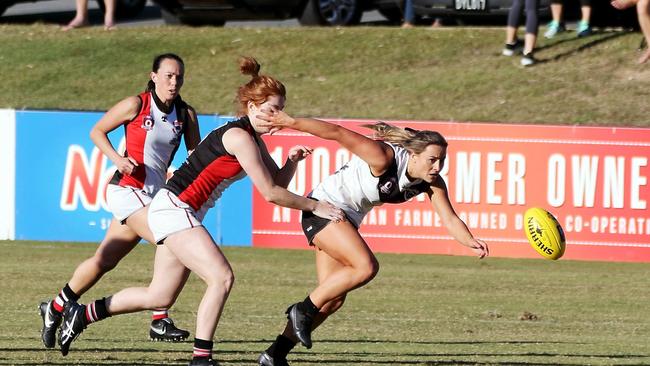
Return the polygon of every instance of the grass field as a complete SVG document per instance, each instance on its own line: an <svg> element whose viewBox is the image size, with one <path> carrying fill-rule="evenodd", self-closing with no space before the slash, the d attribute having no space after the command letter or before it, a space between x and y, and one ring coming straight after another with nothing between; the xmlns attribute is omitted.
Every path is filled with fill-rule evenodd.
<svg viewBox="0 0 650 366"><path fill-rule="evenodd" d="M482 261L467 257L379 254L380 274L369 285L352 293L345 307L314 333L314 347L310 351L298 346L288 360L295 365L650 365L650 321L647 316L650 297L647 280L648 264L501 259L491 258ZM41 322L36 309L39 302L54 295L68 279L77 263L93 253L96 244L0 241L1 312L0 365L187 365L192 344L155 343L148 341L149 313L139 313L115 317L89 327L73 345L69 355L63 359L58 350L44 350L39 338ZM288 304L304 297L315 283L313 252L226 247L225 252L235 271L236 283L216 335L216 358L224 365L253 365L259 352L277 335L284 323L283 311ZM142 244L82 299L86 301L109 294L123 287L148 284L152 262L153 248ZM193 329L196 309L203 291L203 282L192 276L171 313L178 324Z"/></svg>
<svg viewBox="0 0 650 366"><path fill-rule="evenodd" d="M519 59L500 56L506 32L500 28L400 29L396 27L234 29L230 28L146 27L126 28L106 33L98 27L63 33L51 25L0 25L0 58L4 91L0 96L0 107L15 108L105 110L126 96L135 94L145 87L153 56L163 52L175 51L185 59L187 67L186 84L181 94L201 113L233 114L235 89L248 80L237 73L236 60L239 55L254 55L262 64L262 72L276 76L286 84L288 91L287 111L299 115L340 118L404 119L628 126L649 126L650 105L642 100L650 88L650 67L636 65L640 34L606 31L584 39L576 39L572 31L550 41L541 39L536 56L544 62L530 69L519 68Z"/></svg>

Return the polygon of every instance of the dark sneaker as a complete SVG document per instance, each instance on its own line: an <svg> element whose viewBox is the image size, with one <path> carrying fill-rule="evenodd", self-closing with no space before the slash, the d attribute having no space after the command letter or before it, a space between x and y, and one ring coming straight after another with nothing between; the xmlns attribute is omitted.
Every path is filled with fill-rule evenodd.
<svg viewBox="0 0 650 366"><path fill-rule="evenodd" d="M215 361L211 359L205 358L200 358L196 359L192 359L188 366L219 366L219 364Z"/></svg>
<svg viewBox="0 0 650 366"><path fill-rule="evenodd" d="M294 334L301 343L308 349L312 348L311 332L313 321L313 317L306 313L301 311L298 307L298 304L293 304L286 310L287 318L291 321Z"/></svg>
<svg viewBox="0 0 650 366"><path fill-rule="evenodd" d="M538 61L533 55L532 53L527 53L529 54L524 54L521 59L520 64L524 67L529 67L534 65L539 62Z"/></svg>
<svg viewBox="0 0 650 366"><path fill-rule="evenodd" d="M52 310L52 300L46 302L42 302L39 306L39 310L43 321L42 336L42 340L45 347L50 348L55 347L56 339L56 331L61 323L62 319L62 315L57 312Z"/></svg>
<svg viewBox="0 0 650 366"><path fill-rule="evenodd" d="M287 362L286 358L280 359L275 359L268 354L267 352L264 352L259 356L258 361L258 365L261 366L289 366L288 362Z"/></svg>
<svg viewBox="0 0 650 366"><path fill-rule="evenodd" d="M173 320L170 318L162 318L164 319L153 320L150 327L150 339L154 341L164 341L179 342L184 340L190 336L190 332L185 330L180 329L175 326Z"/></svg>
<svg viewBox="0 0 650 366"><path fill-rule="evenodd" d="M518 39L517 39L512 43L506 43L502 51L502 55L505 56L512 56L519 53L523 50L524 45L522 41Z"/></svg>
<svg viewBox="0 0 650 366"><path fill-rule="evenodd" d="M593 31L591 27L588 22L580 21L578 24L576 31L578 39L579 38L586 37L591 35Z"/></svg>
<svg viewBox="0 0 650 366"><path fill-rule="evenodd" d="M62 355L65 356L68 354L70 346L75 339L81 334L86 327L86 321L85 314L86 306L77 303L73 301L69 301L65 306L63 314L63 322L59 334L59 343Z"/></svg>

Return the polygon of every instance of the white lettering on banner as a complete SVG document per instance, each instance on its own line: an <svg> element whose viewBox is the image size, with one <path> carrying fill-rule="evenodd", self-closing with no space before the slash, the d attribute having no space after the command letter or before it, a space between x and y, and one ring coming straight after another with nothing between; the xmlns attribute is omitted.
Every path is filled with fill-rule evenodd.
<svg viewBox="0 0 650 366"><path fill-rule="evenodd" d="M106 169L107 158L96 147L92 150L90 160L82 146L76 145L70 145L68 151L60 200L60 206L63 211L73 211L77 209L79 199L84 209L91 211L99 211L101 207L106 210L105 193L106 187L116 168Z"/></svg>
<svg viewBox="0 0 650 366"><path fill-rule="evenodd" d="M306 160L301 160L303 161L298 162L297 166L296 171L293 178L286 189L295 194L300 195L305 195L306 191Z"/></svg>
<svg viewBox="0 0 650 366"><path fill-rule="evenodd" d="M501 181L502 177L502 173L496 169L497 163L503 160L503 153L488 153L487 156L486 181L486 200L488 204L501 204L502 200L501 196L496 194L496 182Z"/></svg>
<svg viewBox="0 0 650 366"><path fill-rule="evenodd" d="M563 205L565 200L566 166L566 162L564 156L560 154L552 154L549 158L548 164L547 181L547 202L553 207L559 207Z"/></svg>
<svg viewBox="0 0 650 366"><path fill-rule="evenodd" d="M648 185L647 173L648 157L634 157L587 155L564 155L560 153L553 153L548 157L546 175L546 201L550 207L561 207L568 203L577 208L592 208L598 205L602 208L624 208L627 203L631 209L644 210L648 207L643 191ZM456 203L501 205L503 204L523 206L527 204L527 162L526 156L520 153L484 152L458 151L448 165L444 165L440 175L447 184L450 167L455 170L455 181L450 185L450 195L455 199ZM311 158L300 162L288 189L296 194L303 195L314 188L328 176L349 161L351 155L348 150L341 148L335 149L334 166L332 168L332 153L328 148L320 147L314 150ZM277 146L271 154L276 161L281 160L282 148ZM413 201L422 202L426 201L426 195L420 194ZM310 187L306 187L308 181L306 164L310 164ZM543 167L535 167L535 176L539 177ZM570 202L566 202L568 189L571 195Z"/></svg>
<svg viewBox="0 0 650 366"><path fill-rule="evenodd" d="M291 214L292 210L289 208L273 205L273 210L272 219L271 221L275 223L290 223L291 221Z"/></svg>
<svg viewBox="0 0 650 366"><path fill-rule="evenodd" d="M612 156L605 156L604 161L604 175L603 198L603 206L606 208L623 208L624 204L624 185L625 157L620 157L616 158Z"/></svg>
<svg viewBox="0 0 650 366"><path fill-rule="evenodd" d="M480 212L472 211L468 212L462 211L457 214L466 224L471 229L486 229L503 230L508 228L508 216L506 213L490 212Z"/></svg>
<svg viewBox="0 0 650 366"><path fill-rule="evenodd" d="M459 203L480 203L480 186L481 164L481 154L477 152L468 153L460 151L456 155L456 181L455 185L456 189L455 200Z"/></svg>
<svg viewBox="0 0 650 366"><path fill-rule="evenodd" d="M598 203L603 208L625 208L626 182L627 174L625 157L603 156L601 167L599 156L591 155L571 155L571 178L570 182L573 196L572 207L584 207L593 208ZM554 154L549 157L547 179L548 184L547 191L547 203L554 207L560 207L565 203L566 177L566 158L560 154ZM641 198L640 188L647 186L647 177L641 174L641 167L647 166L647 157L632 157L630 161L629 176L630 181L629 188L629 206L633 209L646 209L648 203ZM597 189L600 182L602 182L602 202L596 202Z"/></svg>
<svg viewBox="0 0 650 366"><path fill-rule="evenodd" d="M588 218L584 218L580 215L569 215L565 217L563 225L565 232L569 233L573 232L578 233L587 230L595 234L637 235L643 235L650 236L650 218L642 217L633 217L595 216Z"/></svg>
<svg viewBox="0 0 650 366"><path fill-rule="evenodd" d="M645 210L647 206L646 201L640 198L640 186L646 186L648 182L646 177L640 175L640 168L648 165L648 159L645 157L633 157L631 160L631 166L630 201L630 205L632 209L636 209Z"/></svg>
<svg viewBox="0 0 650 366"><path fill-rule="evenodd" d="M514 229L518 231L518 230L522 230L524 226L524 215L522 214L515 214L514 225Z"/></svg>
<svg viewBox="0 0 650 366"><path fill-rule="evenodd" d="M365 216L362 222L362 225L379 225L383 226L387 225L387 214L386 209L374 208Z"/></svg>
<svg viewBox="0 0 650 366"><path fill-rule="evenodd" d="M282 162L283 154L283 150L282 146L276 146L273 150L269 152L269 154L278 166L282 166L283 160Z"/></svg>
<svg viewBox="0 0 650 366"><path fill-rule="evenodd" d="M441 224L438 214L431 210L403 209L396 209L394 212L394 226L403 226L430 227L434 226L439 228Z"/></svg>
<svg viewBox="0 0 650 366"><path fill-rule="evenodd" d="M592 156L582 155L584 156L571 155L572 167L573 207L594 207L595 194L598 170L598 156Z"/></svg>
<svg viewBox="0 0 650 366"><path fill-rule="evenodd" d="M514 153L508 155L508 168L507 191L507 203L511 205L526 205L525 194L526 191L524 178L526 171L526 160L523 154Z"/></svg>

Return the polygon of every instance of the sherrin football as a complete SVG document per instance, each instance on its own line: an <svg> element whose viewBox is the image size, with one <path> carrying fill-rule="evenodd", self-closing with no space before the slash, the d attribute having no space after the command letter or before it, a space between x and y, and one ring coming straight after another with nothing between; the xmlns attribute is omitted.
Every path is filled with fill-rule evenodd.
<svg viewBox="0 0 650 366"><path fill-rule="evenodd" d="M524 219L525 225L524 229L529 242L531 245L539 254L548 259L555 260L559 259L564 254L566 243L563 229L555 217L547 211L541 208L534 207L527 210L524 215Z"/></svg>

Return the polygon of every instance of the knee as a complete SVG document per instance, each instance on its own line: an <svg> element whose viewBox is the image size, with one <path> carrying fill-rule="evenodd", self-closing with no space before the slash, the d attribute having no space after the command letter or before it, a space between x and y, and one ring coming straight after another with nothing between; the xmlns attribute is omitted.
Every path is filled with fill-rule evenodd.
<svg viewBox="0 0 650 366"><path fill-rule="evenodd" d="M376 259L377 258L372 257L367 263L365 263L361 266L358 271L359 279L361 284L365 284L373 279L377 274L379 270L379 264Z"/></svg>
<svg viewBox="0 0 650 366"><path fill-rule="evenodd" d="M221 270L215 271L212 273L211 278L206 281L209 286L213 286L222 289L227 295L232 288L234 284L235 279L233 271L229 268Z"/></svg>

